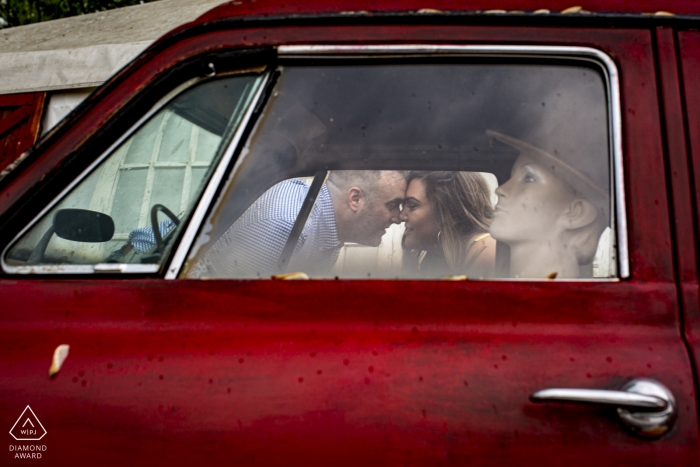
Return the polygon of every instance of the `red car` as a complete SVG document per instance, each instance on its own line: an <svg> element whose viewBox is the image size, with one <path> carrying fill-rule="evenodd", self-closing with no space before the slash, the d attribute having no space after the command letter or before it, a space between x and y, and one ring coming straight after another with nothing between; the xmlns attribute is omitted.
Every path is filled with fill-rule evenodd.
<svg viewBox="0 0 700 467"><path fill-rule="evenodd" d="M47 465L190 465L200 462L235 465L698 465L697 349L698 311L697 213L700 154L700 39L697 4L678 1L673 16L652 0L632 12L625 2L599 2L582 10L553 0L544 4L520 1L474 4L394 2L233 2L219 7L157 41L87 99L66 120L1 173L0 188L0 369L1 419L8 431L4 465L32 459Z"/></svg>

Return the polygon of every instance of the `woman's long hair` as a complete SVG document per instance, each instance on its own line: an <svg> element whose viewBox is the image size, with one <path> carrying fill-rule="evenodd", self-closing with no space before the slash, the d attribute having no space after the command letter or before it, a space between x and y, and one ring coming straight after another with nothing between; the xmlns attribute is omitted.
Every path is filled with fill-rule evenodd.
<svg viewBox="0 0 700 467"><path fill-rule="evenodd" d="M434 218L441 230L437 240L448 267L453 272L458 272L465 267L466 255L474 235L487 232L493 216L493 209L490 192L486 181L479 173L456 171L411 171L407 179L408 183L416 179L423 181L425 187L427 199L431 206Z"/></svg>

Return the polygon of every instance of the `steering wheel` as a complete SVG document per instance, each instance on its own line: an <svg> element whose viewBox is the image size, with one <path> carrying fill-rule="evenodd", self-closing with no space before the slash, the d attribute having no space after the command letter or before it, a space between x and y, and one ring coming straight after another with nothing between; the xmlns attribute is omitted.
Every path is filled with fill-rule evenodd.
<svg viewBox="0 0 700 467"><path fill-rule="evenodd" d="M175 214L166 207L160 204L156 204L152 206L150 214L152 230L155 238L158 252L161 253L164 251L164 242L159 229L158 224L157 215L159 211L163 212L171 220L172 220L176 227L180 225L180 221Z"/></svg>
<svg viewBox="0 0 700 467"><path fill-rule="evenodd" d="M31 265L43 263L45 261L44 257L48 244L52 237L55 232L55 228L53 223L50 228L46 231L32 252L27 260L27 264Z"/></svg>

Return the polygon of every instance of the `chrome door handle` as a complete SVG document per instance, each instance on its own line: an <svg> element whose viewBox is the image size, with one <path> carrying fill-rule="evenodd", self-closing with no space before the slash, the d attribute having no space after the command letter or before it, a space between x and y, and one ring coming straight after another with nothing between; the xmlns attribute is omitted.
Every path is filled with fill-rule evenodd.
<svg viewBox="0 0 700 467"><path fill-rule="evenodd" d="M550 402L579 403L599 405L606 405L634 409L638 411L661 411L667 409L668 403L664 400L655 396L650 396L622 391L577 389L552 388L539 391L531 395L530 399L534 402Z"/></svg>
<svg viewBox="0 0 700 467"><path fill-rule="evenodd" d="M544 403L552 402L567 403L578 403L609 406L617 406L617 413L622 423L636 435L645 438L653 439L662 436L672 427L677 417L676 401L672 393L660 383L651 379L635 379L625 384L620 391L559 388L554 388L537 391L530 396L531 402Z"/></svg>

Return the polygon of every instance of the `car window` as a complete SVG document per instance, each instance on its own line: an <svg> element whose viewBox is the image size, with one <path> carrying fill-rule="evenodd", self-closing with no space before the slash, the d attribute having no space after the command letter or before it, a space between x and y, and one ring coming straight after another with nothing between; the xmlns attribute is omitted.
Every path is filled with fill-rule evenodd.
<svg viewBox="0 0 700 467"><path fill-rule="evenodd" d="M242 153L235 171L195 243L179 277L200 278L267 278L297 272L313 278L506 278L569 279L617 276L611 174L609 99L605 74L595 63L580 61L484 61L437 63L426 59L422 62L348 63L290 63L278 69L279 77L267 105Z"/></svg>
<svg viewBox="0 0 700 467"><path fill-rule="evenodd" d="M76 272L75 266L107 263L145 265L158 265L168 252L180 230L178 226L187 219L220 152L224 135L237 127L260 80L260 74L241 74L224 78L205 81L182 92L148 118L134 131L108 152L105 158L36 222L4 255L5 269L24 273L28 268L45 272Z"/></svg>

